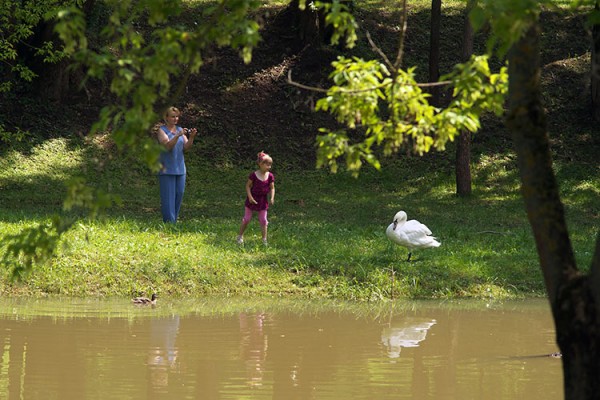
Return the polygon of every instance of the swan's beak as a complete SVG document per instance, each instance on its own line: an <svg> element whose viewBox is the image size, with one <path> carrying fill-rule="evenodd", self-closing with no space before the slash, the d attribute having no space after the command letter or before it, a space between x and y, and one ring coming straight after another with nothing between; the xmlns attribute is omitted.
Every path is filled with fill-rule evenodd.
<svg viewBox="0 0 600 400"><path fill-rule="evenodd" d="M397 226L397 220L394 220L393 223L393 230L395 230Z"/></svg>

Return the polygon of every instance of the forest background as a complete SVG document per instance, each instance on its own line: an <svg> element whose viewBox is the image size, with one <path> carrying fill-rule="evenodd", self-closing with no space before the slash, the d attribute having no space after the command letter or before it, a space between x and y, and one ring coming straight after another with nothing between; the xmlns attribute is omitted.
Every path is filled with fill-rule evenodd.
<svg viewBox="0 0 600 400"><path fill-rule="evenodd" d="M199 127L199 140L186 156L189 175L180 224L165 227L159 219L157 179L144 163L126 151L118 151L107 132L88 135L101 107L112 97L104 82L90 82L84 91L53 92L33 84L24 83L1 100L0 225L1 235L12 235L29 226L49 221L56 212L77 216L78 210L63 211L65 183L83 176L90 186L118 194L122 201L97 220L82 220L62 238L59 254L19 282L11 281L11 268L2 269L2 294L51 294L117 296L156 292L162 295L248 295L320 297L368 300L391 298L472 297L500 298L544 295L544 286L531 232L523 206L512 144L500 117L485 116L481 130L473 135L472 152L473 194L465 198L455 196L455 146L419 157L405 148L392 157L382 159L381 172L365 168L356 179L343 170L334 175L324 170L315 170L315 139L320 127L337 127L331 116L312 110L321 93L303 90L286 82L290 70L294 80L312 86L327 87L331 64L338 54L355 54L369 59L376 56L361 33L355 50L298 41L283 2L268 2L259 10L262 40L247 66L235 51L216 48L198 74L192 75L176 105L183 110L182 125ZM590 266L599 216L600 169L597 125L590 116L589 75L590 53L585 14L564 9L547 10L541 15L543 88L555 168L578 266ZM260 245L256 220L250 228L247 244L240 248L235 242L245 195L242 187L260 149L272 154L277 182L276 203L270 214L270 247ZM392 246L385 237L384 230L399 209L427 224L442 243L442 247L416 253L414 262L404 262L406 251ZM354 12L361 26L385 52L395 52L400 10L384 2L358 2ZM410 8L405 47L405 65L415 65L418 81L427 81L430 14L429 2L416 2ZM448 72L460 58L464 11L463 2L443 2L440 70ZM190 2L179 23L193 24L204 4ZM485 32L476 35L475 49L485 47Z"/></svg>

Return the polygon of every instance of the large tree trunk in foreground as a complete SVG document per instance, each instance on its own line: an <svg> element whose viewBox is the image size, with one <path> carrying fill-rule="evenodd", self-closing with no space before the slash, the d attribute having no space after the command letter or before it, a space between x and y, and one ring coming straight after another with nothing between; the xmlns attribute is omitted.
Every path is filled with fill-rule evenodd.
<svg viewBox="0 0 600 400"><path fill-rule="evenodd" d="M600 283L599 262L600 235L597 244L590 276L583 275L577 269L566 225L563 207L559 197L559 190L553 171L545 114L541 103L539 53L539 29L536 25L528 31L524 37L514 45L509 54L509 111L507 117L507 124L513 136L527 214L534 236L547 291L555 322L557 341L562 353L565 399L600 399L600 306Z"/></svg>

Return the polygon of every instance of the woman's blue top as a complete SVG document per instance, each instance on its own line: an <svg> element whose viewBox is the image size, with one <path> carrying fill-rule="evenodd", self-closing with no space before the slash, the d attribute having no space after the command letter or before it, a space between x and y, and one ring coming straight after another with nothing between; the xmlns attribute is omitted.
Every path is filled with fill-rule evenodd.
<svg viewBox="0 0 600 400"><path fill-rule="evenodd" d="M180 137L175 145L172 149L161 152L160 157L161 168L158 175L186 175L186 169L184 159L184 141L183 137ZM176 135L168 130L169 129L164 125L160 127L167 135L169 140L170 140ZM179 132L182 128L177 126L175 131Z"/></svg>

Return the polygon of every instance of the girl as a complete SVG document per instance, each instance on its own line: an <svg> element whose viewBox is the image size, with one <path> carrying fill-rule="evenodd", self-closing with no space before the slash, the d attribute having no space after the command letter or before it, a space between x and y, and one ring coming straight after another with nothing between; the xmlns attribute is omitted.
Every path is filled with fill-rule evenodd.
<svg viewBox="0 0 600 400"><path fill-rule="evenodd" d="M251 219L254 211L258 213L258 219L261 226L262 239L264 244L267 245L267 228L268 224L267 215L269 204L274 204L275 191L274 184L275 177L270 171L273 162L271 156L261 151L258 155L257 162L259 169L251 173L248 178L246 185L246 191L247 197L245 203L245 212L237 239L238 244L243 244L243 235L246 228Z"/></svg>

